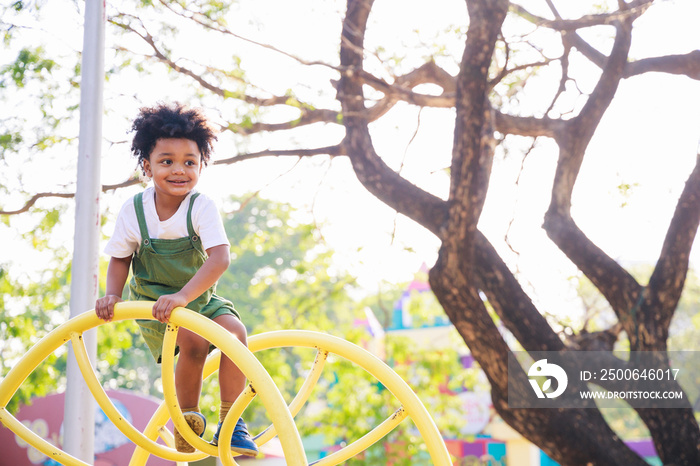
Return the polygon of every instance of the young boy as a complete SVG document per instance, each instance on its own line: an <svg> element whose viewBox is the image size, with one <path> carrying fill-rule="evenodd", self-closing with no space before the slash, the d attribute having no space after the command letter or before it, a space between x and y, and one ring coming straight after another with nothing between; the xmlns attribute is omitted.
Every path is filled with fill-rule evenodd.
<svg viewBox="0 0 700 466"><path fill-rule="evenodd" d="M110 321L114 315L114 304L119 302L131 267L133 274L129 287L131 300L154 300L153 319L138 321L143 336L156 361L160 363L164 332L172 310L180 305L205 315L225 328L243 343L247 344L246 329L232 303L215 295L215 284L230 264L229 243L216 205L207 197L194 191L203 167L209 161L215 134L200 110L177 105L161 104L151 108L142 108L131 129L135 132L131 148L144 174L152 179L153 185L124 204L118 216L114 233L104 250L110 257L105 296L96 301L95 312L100 319ZM203 367L210 348L209 341L186 329L180 327L177 338L179 356L175 371L175 382L178 401L189 425L195 433L202 436L207 421L199 411ZM230 359L222 355L219 373L221 401L220 420L213 442L217 444L222 421L233 403L246 386L245 376ZM258 451L243 420L239 418L231 443L231 450L254 457ZM188 444L176 430L175 439L178 451L193 452L194 448Z"/></svg>

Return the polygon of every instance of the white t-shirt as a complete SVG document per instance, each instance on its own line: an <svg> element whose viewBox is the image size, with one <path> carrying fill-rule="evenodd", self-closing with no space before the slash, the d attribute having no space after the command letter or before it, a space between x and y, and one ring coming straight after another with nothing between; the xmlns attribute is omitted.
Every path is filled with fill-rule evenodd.
<svg viewBox="0 0 700 466"><path fill-rule="evenodd" d="M177 212L167 220L161 222L155 209L155 191L153 187L149 187L143 193L143 205L148 231L151 238L164 239L176 239L188 236L187 223L187 213L193 191L183 200ZM201 193L194 201L191 215L194 231L200 237L204 250L221 245L230 245L224 229L222 220L215 202ZM134 205L134 201L131 197L122 207L116 221L114 232L104 250L107 255L118 258L128 257L137 252L142 240Z"/></svg>

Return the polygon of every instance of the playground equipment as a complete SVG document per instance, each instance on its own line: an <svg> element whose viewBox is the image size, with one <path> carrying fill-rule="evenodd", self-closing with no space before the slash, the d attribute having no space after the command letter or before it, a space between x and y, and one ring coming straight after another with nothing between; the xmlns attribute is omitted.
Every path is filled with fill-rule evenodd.
<svg viewBox="0 0 700 466"><path fill-rule="evenodd" d="M151 454L177 462L194 461L217 455L225 466L237 465L228 446L237 420L255 396L259 396L272 424L254 439L259 447L278 435L287 465L306 465L307 461L299 433L293 419L305 404L318 380L328 355L333 353L361 367L377 379L398 399L402 406L387 419L361 438L330 455L313 463L318 466L337 465L362 452L389 433L407 417L411 418L421 434L434 465L445 466L453 464L442 438L427 410L407 384L383 362L362 348L336 337L316 332L295 330L267 332L249 337L247 348L220 326L205 317L184 308L177 308L172 312L164 342L162 368L164 400L142 433L122 417L101 386L91 365L82 340L82 333L103 323L92 311L80 315L56 328L29 350L0 383L0 422L29 444L59 463L70 466L86 466L84 462L66 453L35 434L6 410L7 404L30 373L53 351L70 341L83 376L93 396L107 416L136 447L129 466L143 466ZM187 426L176 397L174 379L174 348L179 327L184 327L204 337L220 350L211 354L205 365L203 377L207 378L218 369L221 352L236 363L251 383L233 405L222 426L218 448L195 435ZM294 399L288 406L270 376L253 354L258 351L280 347L298 347L315 348L317 352L311 371ZM151 318L152 302L124 302L116 305L114 321ZM165 426L169 418L195 450L194 454L177 452L173 447L172 435ZM160 435L166 445L155 442Z"/></svg>

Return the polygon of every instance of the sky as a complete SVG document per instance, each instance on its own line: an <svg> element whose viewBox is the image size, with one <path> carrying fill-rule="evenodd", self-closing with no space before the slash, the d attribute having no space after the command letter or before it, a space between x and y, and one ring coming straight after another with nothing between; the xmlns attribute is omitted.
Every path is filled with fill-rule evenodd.
<svg viewBox="0 0 700 466"><path fill-rule="evenodd" d="M700 139L700 96L698 82L683 77L651 74L624 81L590 146L575 189L573 215L585 233L613 257L626 264L653 262L657 258L676 199L695 161ZM304 219L318 222L322 236L336 252L339 266L349 269L370 293L385 283L408 281L423 263L433 264L439 243L434 236L377 201L359 185L346 158L306 160L291 171L294 161L262 160L205 169L199 188L221 201L229 194L242 194L262 188L261 195L293 203ZM541 139L538 152L520 164L528 142L514 139L509 154L497 153L489 194L480 227L512 266L524 273L528 290L547 313L568 312L573 298L571 280L577 273L541 230L542 217L548 205L556 153L553 142ZM230 27L249 39L267 43L306 59L321 59L336 63L340 23L336 20L344 2L260 0L257 8L249 9L251 2L243 1L230 20ZM398 105L387 121L371 125L376 149L396 170L403 164L403 174L418 185L444 198L455 116L449 111L425 110L420 113L420 133L414 134L419 121L418 111L406 105ZM377 1L370 23L367 48L381 44L387 51L377 50L378 56L389 60L389 50L410 48L416 56L394 61L407 69L426 57L436 37L444 38L448 48L462 47L460 35L447 32L447 24L424 19L465 17L464 1L442 0L431 2L403 1L401 21L396 20L395 3ZM183 33L169 45L184 48L196 54L215 53L217 62L228 63L239 54L251 80L278 94L293 86L298 94L333 106L332 71L320 66L307 69L276 53L242 41L230 41L232 49L217 46L207 50L195 36ZM107 82L102 183L119 183L131 174L136 164L128 155L126 115L134 115L139 105L195 91L171 86L164 75L155 70L146 78L128 72ZM660 2L635 25L632 54L635 58L700 49L695 19L700 17L700 1L682 0ZM50 50L80 49L80 29L67 26L82 14L69 2L52 1L46 4L41 25ZM290 145L275 136L255 136L242 143L223 136L217 145L215 158L227 158L238 152ZM333 144L342 136L341 130L312 128L295 137L297 146ZM103 197L112 217L131 191L122 191ZM44 186L54 173L50 167L39 167L32 178L36 186ZM540 106L547 89L533 89L521 106ZM562 2L562 13L574 15L577 2ZM367 61L379 75L383 74L379 58L370 56ZM523 2L534 12L542 12L544 1ZM221 106L212 110L212 116L236 110ZM439 62L455 73L452 61L438 57ZM694 247L692 262L700 264L700 248ZM72 240L72 231L65 231L61 240ZM516 256L502 239L507 234ZM113 37L107 36L108 49L116 44ZM138 41L132 47L147 53ZM109 7L129 2L108 2ZM114 54L107 52L108 67ZM555 43L548 53L557 54ZM618 188L628 184L626 193Z"/></svg>

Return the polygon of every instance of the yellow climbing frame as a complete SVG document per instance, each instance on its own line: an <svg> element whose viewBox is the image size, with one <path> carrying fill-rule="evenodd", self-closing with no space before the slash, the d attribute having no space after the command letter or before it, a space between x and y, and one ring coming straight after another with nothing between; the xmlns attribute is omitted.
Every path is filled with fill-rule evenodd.
<svg viewBox="0 0 700 466"><path fill-rule="evenodd" d="M237 420L255 396L259 395L272 424L254 439L259 447L278 435L287 465L306 465L307 461L299 433L293 419L305 404L317 382L329 353L336 354L363 368L385 386L403 405L387 419L361 438L313 464L319 466L339 464L360 453L385 436L408 416L413 420L425 443L434 465L445 466L453 464L444 442L432 419L422 403L406 383L382 361L358 346L339 338L317 332L295 330L270 332L249 336L247 348L220 326L203 316L184 308L177 308L172 313L164 342L162 368L164 401L156 411L142 433L122 417L100 384L88 358L82 338L83 332L103 324L92 311L79 315L58 327L32 347L0 383L0 421L22 439L49 457L64 465L83 466L87 464L52 445L31 431L6 410L7 404L32 371L57 348L70 341L83 376L93 396L106 415L136 446L129 466L143 466L151 454L176 462L196 461L209 456L218 456L225 466L236 465L228 445ZM203 375L205 379L217 371L222 352L236 363L251 383L233 405L222 426L218 448L198 437L187 427L176 397L174 379L174 347L179 326L201 335L222 351L213 352L206 362ZM252 353L278 347L301 347L314 348L318 351L311 371L289 407L268 373ZM151 318L152 302L124 302L116 305L114 321ZM196 451L192 453L177 452L173 447L172 435L165 426L169 418ZM159 436L167 445L156 443Z"/></svg>

